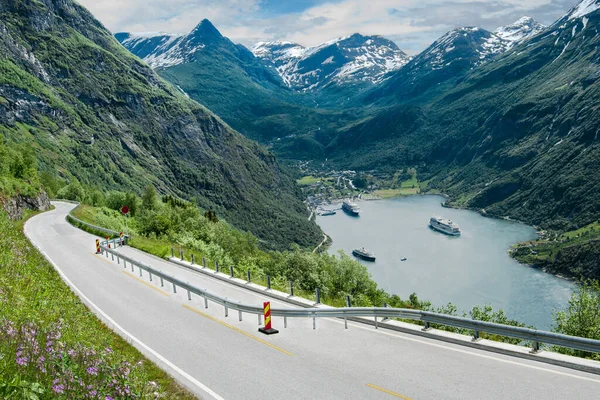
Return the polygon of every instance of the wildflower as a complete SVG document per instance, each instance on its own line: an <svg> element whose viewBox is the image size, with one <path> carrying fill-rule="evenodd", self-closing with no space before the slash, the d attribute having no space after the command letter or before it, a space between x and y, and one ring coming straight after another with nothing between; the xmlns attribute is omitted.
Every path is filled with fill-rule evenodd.
<svg viewBox="0 0 600 400"><path fill-rule="evenodd" d="M53 384L52 390L57 394L63 394L65 389L64 385L60 384L55 384L54 386Z"/></svg>
<svg viewBox="0 0 600 400"><path fill-rule="evenodd" d="M87 370L88 374L92 375L94 376L98 374L98 368L94 367L88 367Z"/></svg>
<svg viewBox="0 0 600 400"><path fill-rule="evenodd" d="M26 366L28 363L28 358L26 357L18 357L17 356L16 361L19 366Z"/></svg>

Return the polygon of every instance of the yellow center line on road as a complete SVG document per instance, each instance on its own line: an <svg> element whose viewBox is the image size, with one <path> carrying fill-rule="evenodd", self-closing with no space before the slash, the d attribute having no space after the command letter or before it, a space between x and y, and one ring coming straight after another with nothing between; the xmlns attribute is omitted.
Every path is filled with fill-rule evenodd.
<svg viewBox="0 0 600 400"><path fill-rule="evenodd" d="M411 400L410 398L402 395L383 388L377 386L372 384L367 384L368 387L375 389L388 394L395 397L405 400Z"/></svg>
<svg viewBox="0 0 600 400"><path fill-rule="evenodd" d="M90 252L89 254L90 254L109 264L112 265L113 265L113 263L103 257L102 256L95 253Z"/></svg>
<svg viewBox="0 0 600 400"><path fill-rule="evenodd" d="M183 307L202 316L207 318L220 324L235 331L248 337L256 341L290 356L294 356L295 355L283 349L257 337L244 331L226 323L216 318L202 312L192 307L182 304Z"/></svg>
<svg viewBox="0 0 600 400"><path fill-rule="evenodd" d="M133 278L143 284L156 291L165 296L169 297L171 296L167 293L159 289L153 285L145 281L126 271L121 271L125 274Z"/></svg>

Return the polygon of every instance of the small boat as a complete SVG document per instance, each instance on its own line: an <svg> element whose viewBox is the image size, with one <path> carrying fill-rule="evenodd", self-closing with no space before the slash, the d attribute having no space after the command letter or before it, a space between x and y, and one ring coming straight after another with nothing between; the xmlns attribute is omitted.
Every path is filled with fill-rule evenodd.
<svg viewBox="0 0 600 400"><path fill-rule="evenodd" d="M355 257L360 258L367 261L373 261L373 263L376 259L376 257L374 253L370 252L363 247L363 248L353 250L352 253Z"/></svg>
<svg viewBox="0 0 600 400"><path fill-rule="evenodd" d="M322 210L319 215L322 216L327 216L336 215L336 211L334 210Z"/></svg>
<svg viewBox="0 0 600 400"><path fill-rule="evenodd" d="M407 261L407 259L408 258L405 257L401 258L401 261Z"/></svg>

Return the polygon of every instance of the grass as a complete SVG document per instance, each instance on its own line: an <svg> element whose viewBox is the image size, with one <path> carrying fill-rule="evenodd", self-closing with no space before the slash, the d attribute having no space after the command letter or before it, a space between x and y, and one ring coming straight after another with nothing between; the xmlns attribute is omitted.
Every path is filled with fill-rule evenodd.
<svg viewBox="0 0 600 400"><path fill-rule="evenodd" d="M580 237L584 237L589 235L593 235L595 236L600 235L600 220L590 224L577 230L572 231L564 233L561 237L568 239L574 239Z"/></svg>
<svg viewBox="0 0 600 400"><path fill-rule="evenodd" d="M35 326L37 332L49 332L58 324L63 324L61 341L65 349L82 348L91 349L100 355L107 348L112 349L113 360L117 365L123 362L128 362L134 365L140 361L139 374L143 382L156 381L165 398L192 399L196 398L153 363L148 360L136 349L111 330L94 315L65 284L49 262L38 252L22 233L24 221L14 222L7 219L6 215L0 214L0 228L3 233L0 238L0 324L9 323L19 327ZM0 382L17 382L19 386L24 382L45 394L52 394L52 380L58 376L49 376L37 370L20 366L14 352L9 351L10 340L0 342ZM9 389L0 385L0 391ZM0 397L8 394L0 392Z"/></svg>
<svg viewBox="0 0 600 400"><path fill-rule="evenodd" d="M312 176L308 175L310 176L306 176L296 182L302 186L310 185L318 182L321 181L321 178L319 178Z"/></svg>

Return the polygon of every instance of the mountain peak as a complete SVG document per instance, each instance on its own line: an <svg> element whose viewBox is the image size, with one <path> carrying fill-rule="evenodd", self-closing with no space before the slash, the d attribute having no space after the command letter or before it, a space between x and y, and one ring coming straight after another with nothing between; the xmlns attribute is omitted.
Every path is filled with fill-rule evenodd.
<svg viewBox="0 0 600 400"><path fill-rule="evenodd" d="M221 38L222 36L218 29L207 19L203 19L190 34L192 36L215 37Z"/></svg>
<svg viewBox="0 0 600 400"><path fill-rule="evenodd" d="M600 0L583 0L570 11L568 15L569 19L570 20L583 17L599 9L600 9Z"/></svg>
<svg viewBox="0 0 600 400"><path fill-rule="evenodd" d="M409 61L409 57L393 42L381 36L366 36L359 33L334 39L313 47L304 47L294 43L286 42L260 42L252 47L252 51L255 56L267 62L273 66L287 86L302 91L312 90L330 85L366 85L375 84L383 80L389 72L399 69Z"/></svg>
<svg viewBox="0 0 600 400"><path fill-rule="evenodd" d="M529 16L524 16L512 24L498 28L494 33L502 39L512 43L515 43L536 35L546 29L546 26L541 24Z"/></svg>

